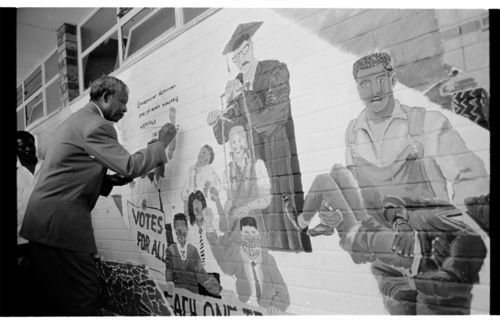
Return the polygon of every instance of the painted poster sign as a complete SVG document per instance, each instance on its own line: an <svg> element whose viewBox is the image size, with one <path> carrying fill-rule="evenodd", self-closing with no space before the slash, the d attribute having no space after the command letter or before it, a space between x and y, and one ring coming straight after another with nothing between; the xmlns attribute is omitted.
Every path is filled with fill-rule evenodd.
<svg viewBox="0 0 500 326"><path fill-rule="evenodd" d="M130 202L127 202L129 224L136 240L136 244L140 251L150 258L154 266L164 266L166 259L166 252L168 245L166 239L166 229L165 231L166 219L164 214L160 209L149 207L139 207Z"/></svg>

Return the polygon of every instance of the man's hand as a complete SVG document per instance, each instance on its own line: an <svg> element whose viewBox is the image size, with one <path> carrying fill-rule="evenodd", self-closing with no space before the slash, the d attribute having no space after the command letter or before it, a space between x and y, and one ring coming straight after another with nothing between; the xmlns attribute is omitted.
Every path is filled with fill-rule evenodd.
<svg viewBox="0 0 500 326"><path fill-rule="evenodd" d="M220 284L214 276L209 274L212 277L210 277L205 281L202 284L205 289L210 293L214 295L218 295L221 293L222 289L221 285Z"/></svg>
<svg viewBox="0 0 500 326"><path fill-rule="evenodd" d="M207 122L209 126L214 126L222 116L222 112L219 110L214 110L210 112L209 113L207 117Z"/></svg>
<svg viewBox="0 0 500 326"><path fill-rule="evenodd" d="M238 207L235 212L234 215L238 219L243 217L248 216L250 209L247 205L241 205L243 206Z"/></svg>
<svg viewBox="0 0 500 326"><path fill-rule="evenodd" d="M441 267L445 259L449 257L450 255L450 245L448 241L439 237L437 237L432 240L432 242L431 259L435 262L437 266Z"/></svg>
<svg viewBox="0 0 500 326"><path fill-rule="evenodd" d="M210 181L206 181L203 188L203 195L204 193L205 197L208 197L209 193L208 191L209 191L211 185Z"/></svg>
<svg viewBox="0 0 500 326"><path fill-rule="evenodd" d="M170 123L166 123L160 130L159 132L159 136L158 141L160 141L164 147L165 148L167 148L170 143L174 138L177 132L177 129L174 124Z"/></svg>
<svg viewBox="0 0 500 326"><path fill-rule="evenodd" d="M320 219L321 223L326 225L332 228L337 228L343 221L343 217L342 212L338 209L334 209L326 200L322 200L321 207L319 211L318 216Z"/></svg>
<svg viewBox="0 0 500 326"><path fill-rule="evenodd" d="M237 79L233 79L228 81L225 88L225 92L226 102L228 103L230 102L242 92L243 88L243 86L241 82Z"/></svg>
<svg viewBox="0 0 500 326"><path fill-rule="evenodd" d="M392 246L392 250L397 252L397 254L403 257L413 257L414 251L415 232L411 226L407 222L403 220L398 220L395 227L397 231L397 234L394 241Z"/></svg>
<svg viewBox="0 0 500 326"><path fill-rule="evenodd" d="M116 186L122 186L131 182L132 180L133 182L133 178L127 178L122 176L118 174L115 174L111 175L106 175L106 177L111 184L111 185Z"/></svg>
<svg viewBox="0 0 500 326"><path fill-rule="evenodd" d="M217 190L215 187L211 187L209 193L210 191L210 199L215 202L219 201L220 200L218 191Z"/></svg>
<svg viewBox="0 0 500 326"><path fill-rule="evenodd" d="M287 217L291 224L298 230L302 231L302 228L299 226L297 213L294 205L287 194L282 196L284 210Z"/></svg>

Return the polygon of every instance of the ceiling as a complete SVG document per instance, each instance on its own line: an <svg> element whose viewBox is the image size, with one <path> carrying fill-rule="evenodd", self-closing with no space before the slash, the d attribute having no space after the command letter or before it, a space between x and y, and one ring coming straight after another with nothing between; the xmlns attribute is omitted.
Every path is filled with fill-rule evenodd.
<svg viewBox="0 0 500 326"><path fill-rule="evenodd" d="M17 45L17 84L21 83L31 72L57 48L57 29L64 23L68 23L76 25L94 8L17 8L17 35L16 39Z"/></svg>

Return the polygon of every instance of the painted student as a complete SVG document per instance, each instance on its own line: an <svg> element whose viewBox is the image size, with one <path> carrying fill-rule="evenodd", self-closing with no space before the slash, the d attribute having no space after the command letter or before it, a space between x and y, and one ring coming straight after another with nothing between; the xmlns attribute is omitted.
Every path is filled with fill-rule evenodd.
<svg viewBox="0 0 500 326"><path fill-rule="evenodd" d="M217 234L213 225L208 229L207 236L211 249L221 269L225 274L234 275L236 282L235 284L236 292L240 301L248 304L262 307L267 309L269 315L273 315L280 314L286 310L290 304L290 299L287 287L273 257L266 249L262 248L262 236L259 230L257 220L251 216L246 216L239 220L239 235L241 238L241 245L231 245L227 246L220 242L220 238ZM211 221L207 224L210 225Z"/></svg>
<svg viewBox="0 0 500 326"><path fill-rule="evenodd" d="M257 159L261 159L265 164L271 179L271 203L264 213L270 217L265 219L265 228L268 233L267 247L277 249L310 250L310 241L307 235L297 232L290 224L284 213L283 204L281 198L283 194L288 194L297 209L301 211L304 198L302 187L301 175L296 145L294 124L291 111L290 98L289 72L286 64L275 60L258 60L254 55L254 45L252 37L264 22L249 22L238 26L222 52L226 55L231 55L232 60L239 70L239 74L233 79L227 82L224 95L227 105L224 112L216 110L209 113L207 120L208 124L213 127L214 134L219 144L228 141L227 134L233 125L243 125L249 132L249 139L251 154Z"/></svg>
<svg viewBox="0 0 500 326"><path fill-rule="evenodd" d="M192 245L186 242L189 231L187 219L183 213L177 213L174 217L173 223L177 242L170 245L167 250L165 276L167 284L169 284L169 291L173 291L171 284L172 282L176 287L185 289L194 293L199 294L199 285L203 286L208 292L214 295L219 295L222 289L219 282L211 275L206 273L197 249Z"/></svg>

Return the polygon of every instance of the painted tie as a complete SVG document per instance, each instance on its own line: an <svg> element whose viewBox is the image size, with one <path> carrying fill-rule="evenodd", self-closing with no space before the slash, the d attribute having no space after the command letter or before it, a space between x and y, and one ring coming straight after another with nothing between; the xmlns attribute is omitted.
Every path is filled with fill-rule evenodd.
<svg viewBox="0 0 500 326"><path fill-rule="evenodd" d="M252 261L251 263L252 267L253 275L255 282L255 286L257 301L260 305L261 297L261 290L260 285L258 280L257 275L255 268L256 263Z"/></svg>
<svg viewBox="0 0 500 326"><path fill-rule="evenodd" d="M205 257L204 246L202 234L202 230L200 228L199 232L200 238L200 255L202 262L203 266L205 263Z"/></svg>

